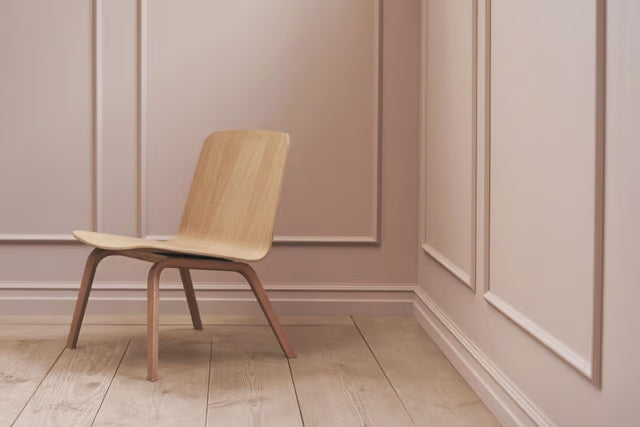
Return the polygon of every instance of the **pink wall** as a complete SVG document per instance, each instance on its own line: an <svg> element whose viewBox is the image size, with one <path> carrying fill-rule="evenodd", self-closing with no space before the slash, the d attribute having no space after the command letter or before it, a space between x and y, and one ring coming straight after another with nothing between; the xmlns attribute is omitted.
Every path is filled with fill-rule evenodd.
<svg viewBox="0 0 640 427"><path fill-rule="evenodd" d="M181 201L172 196L187 185L196 151L209 122L235 128L237 119L218 120L230 103L218 99L203 111L188 86L201 83L202 89L220 90L209 81L216 72L215 55L233 55L233 50L211 44L216 28L200 28L191 40L192 27L174 33L174 27L225 5L208 2L179 3L182 16L169 15L178 2L144 2L140 18L133 2L97 2L95 22L90 8L80 8L72 1L60 2L55 9L68 28L62 33L49 24L37 27L30 6L45 7L36 0L1 5L0 14L11 17L11 25L2 27L1 55L12 68L3 67L2 83L14 88L2 101L2 127L14 137L1 145L4 180L0 185L0 198L13 201L0 215L0 285L18 297L38 287L38 295L59 295L46 289L51 282L72 289L78 283L87 249L67 240L71 228L87 228L96 223L104 231L135 235L139 220L138 203L143 205L146 234L170 234ZM290 63L270 64L283 70L339 54L326 43L364 49L362 54L346 56L347 65L357 67L358 75L329 65L324 73L311 74L330 91L337 87L327 80L335 68L335 79L358 79L371 82L352 90L336 92L335 108L352 109L366 125L339 132L348 113L331 116L311 115L304 127L295 109L278 119L284 128L290 122L295 151L289 168L278 234L288 235L257 268L266 284L315 285L380 285L385 288L416 283L417 273L414 255L417 217L418 47L418 1L363 1L303 3L314 10L270 15L293 33L307 29L320 37L302 59L295 50ZM146 265L124 260L107 260L96 283L144 284ZM40 55L40 73L25 72L33 67L29 52L63 52L68 79L42 71L59 62L60 56ZM200 61L201 74L181 74L178 60L163 59L162 46L188 56L181 60ZM139 128L146 146L144 194L137 193ZM318 144L335 158L343 151L351 164L317 167ZM264 33L257 20L255 38L245 42L247 50L254 43L282 43L279 32ZM226 22L240 21L253 3L235 3ZM239 281L234 277L198 274L196 282ZM33 116L31 109L15 109L17 103L39 105L43 115ZM252 106L250 97L244 101L248 114L259 118L260 104ZM337 130L316 141L311 137L324 128ZM286 17L298 15L319 21L306 24ZM182 144L167 148L164 138L172 131L171 139ZM305 188L319 189L320 205ZM68 41L80 38L85 40L71 50ZM43 118L57 113L55 127ZM92 159L92 143L101 151L97 159ZM305 95L305 82L291 81ZM166 274L165 282L178 282L177 275ZM317 93L309 105L323 101ZM28 171L27 164L45 165ZM14 192L18 188L28 188L28 194ZM349 194L366 194L365 198L352 198ZM54 146L56 155L46 154ZM144 35L138 39L138 26ZM334 37L352 37L342 41Z"/></svg>
<svg viewBox="0 0 640 427"><path fill-rule="evenodd" d="M635 0L500 1L455 2L424 0L422 55L424 59L422 104L438 110L421 112L423 128L420 196L423 200L419 223L441 225L437 232L420 233L422 250L418 251L417 317L504 425L636 425L640 415L635 396L640 375L640 348L632 332L638 323L638 252L640 199L638 189L640 69L640 6ZM443 206L457 211L455 215L441 216ZM468 227L469 217L475 226L463 236L458 230Z"/></svg>

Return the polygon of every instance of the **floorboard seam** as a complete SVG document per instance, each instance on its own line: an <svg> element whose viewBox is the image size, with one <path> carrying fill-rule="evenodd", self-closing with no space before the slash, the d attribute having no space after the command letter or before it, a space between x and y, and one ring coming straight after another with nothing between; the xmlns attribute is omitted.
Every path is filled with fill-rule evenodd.
<svg viewBox="0 0 640 427"><path fill-rule="evenodd" d="M210 343L210 351L209 370L208 374L207 395L206 403L205 420L205 427L208 425L208 415L209 401L210 395L211 379L211 375L213 359L212 355L213 353L213 340L211 340Z"/></svg>
<svg viewBox="0 0 640 427"><path fill-rule="evenodd" d="M38 384L29 398L25 403L23 407L10 425L13 426L20 417L26 407L38 390L42 383L49 374L55 365L66 349L66 344L58 355ZM45 339L40 341L46 341Z"/></svg>
<svg viewBox="0 0 640 427"><path fill-rule="evenodd" d="M379 367L385 378L389 384L405 410L405 411L415 426L417 425L411 413L406 406L403 400L398 393L395 387L372 349L358 325L353 316L350 315L353 323L356 329L362 338L374 359Z"/></svg>
<svg viewBox="0 0 640 427"><path fill-rule="evenodd" d="M104 394L102 397L100 404L92 420L90 425L93 426L98 415L105 400L110 388L113 381L117 373L126 354L132 340L128 340L122 355L114 372L108 384Z"/></svg>
<svg viewBox="0 0 640 427"><path fill-rule="evenodd" d="M289 358L288 357L286 358L289 369L291 381L294 389L294 393L296 398L296 401L299 412L302 425L304 427L305 425L304 419L301 408L298 394L291 365Z"/></svg>

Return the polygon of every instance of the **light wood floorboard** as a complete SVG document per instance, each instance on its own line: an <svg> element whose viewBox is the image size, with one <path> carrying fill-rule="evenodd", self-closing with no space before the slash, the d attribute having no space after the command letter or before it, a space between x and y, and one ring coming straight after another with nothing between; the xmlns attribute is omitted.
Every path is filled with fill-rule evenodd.
<svg viewBox="0 0 640 427"><path fill-rule="evenodd" d="M142 339L137 339L131 342L95 420L94 426L204 426L206 417L208 379L211 350L211 342L201 333L201 339L182 339L171 337L160 341L159 380L155 382L146 381L146 342Z"/></svg>
<svg viewBox="0 0 640 427"><path fill-rule="evenodd" d="M469 386L414 319L403 317L354 317L354 321L383 369L410 413L413 419L418 425L433 426L500 426Z"/></svg>
<svg viewBox="0 0 640 427"><path fill-rule="evenodd" d="M355 326L289 326L287 331L298 354L298 358L289 360L305 426L392 426L397 427L414 425L398 397L384 375Z"/></svg>
<svg viewBox="0 0 640 427"><path fill-rule="evenodd" d="M65 340L69 332L69 325L29 325L0 325L0 345L27 337L33 340ZM128 340L136 336L144 337L146 330L146 326L140 325L83 325L81 329L78 344L78 348L82 347L86 341Z"/></svg>
<svg viewBox="0 0 640 427"><path fill-rule="evenodd" d="M105 394L120 362L127 345L127 341L92 341L84 343L76 349L66 349L41 384L14 424L15 427L52 426L90 426L99 408Z"/></svg>
<svg viewBox="0 0 640 427"><path fill-rule="evenodd" d="M271 329L265 326L219 326L211 329L210 333L213 343L213 350L210 381L207 425L211 427L244 426L271 426L278 427L301 426L302 424L288 363Z"/></svg>
<svg viewBox="0 0 640 427"><path fill-rule="evenodd" d="M35 319L11 319L11 324L0 324L0 427L9 425L18 416L15 426L87 426L91 425L172 426L406 426L494 426L498 423L433 342L412 317L377 316L369 317L329 316L289 317L286 328L299 358L286 360L271 329L258 319L211 316L203 330L193 330L187 314L184 319L160 326L160 375L157 383L146 382L146 325L121 323L132 319L111 319L110 324L87 324L82 327L78 350L62 350L69 326L64 324L30 324Z"/></svg>
<svg viewBox="0 0 640 427"><path fill-rule="evenodd" d="M10 425L27 403L50 369L64 349L64 341L45 341L19 340L0 344L0 397L0 426Z"/></svg>

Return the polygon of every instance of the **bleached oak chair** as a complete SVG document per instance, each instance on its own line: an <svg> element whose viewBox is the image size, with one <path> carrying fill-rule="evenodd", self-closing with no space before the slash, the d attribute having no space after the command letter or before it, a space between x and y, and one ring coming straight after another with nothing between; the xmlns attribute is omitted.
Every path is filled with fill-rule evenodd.
<svg viewBox="0 0 640 427"><path fill-rule="evenodd" d="M216 270L237 272L247 280L287 357L296 357L295 353L254 270L245 262L261 260L271 248L275 218L289 143L288 134L272 131L225 131L212 133L203 144L177 236L167 242L87 231L73 231L77 239L94 248L87 260L66 346L75 349L98 262L108 256L120 255L154 263L148 273L147 314L147 377L151 382L158 379L159 280L164 268L179 268L194 328L202 329L201 321L189 269Z"/></svg>

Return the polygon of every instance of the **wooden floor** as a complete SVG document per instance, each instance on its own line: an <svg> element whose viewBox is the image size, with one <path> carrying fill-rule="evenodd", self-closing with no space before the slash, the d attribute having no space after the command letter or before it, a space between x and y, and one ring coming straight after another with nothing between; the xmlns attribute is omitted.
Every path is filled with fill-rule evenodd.
<svg viewBox="0 0 640 427"><path fill-rule="evenodd" d="M161 318L161 325L159 381L152 383L145 381L145 327L140 318L120 319L120 324L97 324L106 319L88 319L81 332L78 349L64 350L64 340L69 326L48 320L42 324L24 324L20 318L4 319L0 325L0 426L253 426L495 426L499 424L417 323L410 317L316 317L282 318L299 357L288 361L283 355L272 332L261 320L237 317L203 318L204 330L195 331L181 319Z"/></svg>

